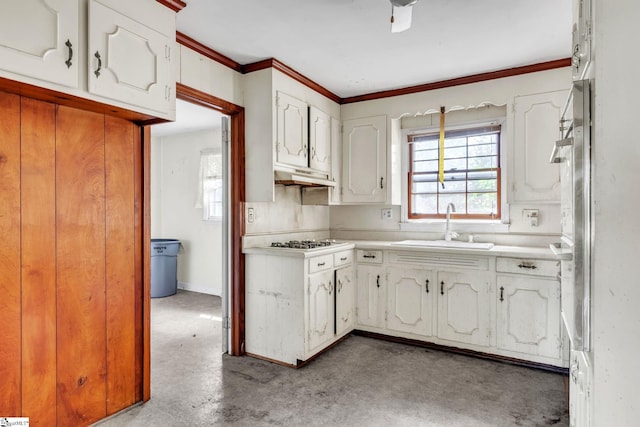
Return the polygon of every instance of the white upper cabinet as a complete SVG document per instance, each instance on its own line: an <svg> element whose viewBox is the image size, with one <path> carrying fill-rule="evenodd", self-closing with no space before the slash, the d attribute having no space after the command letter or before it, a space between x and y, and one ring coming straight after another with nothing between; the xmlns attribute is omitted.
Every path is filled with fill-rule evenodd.
<svg viewBox="0 0 640 427"><path fill-rule="evenodd" d="M386 116L377 116L361 119L343 121L343 148L342 203L384 203L387 199L387 145Z"/></svg>
<svg viewBox="0 0 640 427"><path fill-rule="evenodd" d="M558 203L560 199L560 174L559 165L549 163L549 156L556 141L560 139L559 122L567 95L567 91L555 91L515 97L513 109L513 140L511 144L513 166L509 167L511 186L511 202L553 202Z"/></svg>
<svg viewBox="0 0 640 427"><path fill-rule="evenodd" d="M150 117L157 117L171 120L175 118L175 71L171 65L175 41L175 12L154 0L23 0L3 3L0 18L0 76L5 78L128 110L138 112Z"/></svg>
<svg viewBox="0 0 640 427"><path fill-rule="evenodd" d="M308 107L306 103L298 99L278 91L276 98L276 118L277 122L275 147L276 151L276 162L294 166L304 167L308 167Z"/></svg>
<svg viewBox="0 0 640 427"><path fill-rule="evenodd" d="M331 149L332 127L332 120L329 115L315 107L309 106L309 168L328 174L331 170Z"/></svg>
<svg viewBox="0 0 640 427"><path fill-rule="evenodd" d="M6 1L2 3L2 13L0 13L0 69L28 77L75 88L79 86L79 0L22 0L20 1Z"/></svg>
<svg viewBox="0 0 640 427"><path fill-rule="evenodd" d="M175 90L171 77L171 50L173 46L171 32L152 26L153 13L136 19L127 16L95 0L89 2L89 31L88 35L89 67L88 73L89 91L94 94L139 106L161 113L167 112L175 101Z"/></svg>

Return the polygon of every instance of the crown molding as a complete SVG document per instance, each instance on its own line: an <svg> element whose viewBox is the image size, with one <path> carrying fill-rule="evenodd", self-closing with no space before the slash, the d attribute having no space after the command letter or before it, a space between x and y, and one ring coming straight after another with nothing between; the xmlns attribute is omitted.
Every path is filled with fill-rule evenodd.
<svg viewBox="0 0 640 427"><path fill-rule="evenodd" d="M243 73L243 66L237 62L230 58L214 50L181 32L177 31L176 34L176 41L180 44L189 48L201 54L210 59L228 67L238 72Z"/></svg>
<svg viewBox="0 0 640 427"><path fill-rule="evenodd" d="M517 67L462 77L396 89L377 92L361 95L344 98L343 97L340 104L345 104L391 97L433 90L474 83L513 76L571 66L571 58L564 58L556 60Z"/></svg>
<svg viewBox="0 0 640 427"><path fill-rule="evenodd" d="M184 2L180 0L155 0L159 3L171 9L177 13L187 6L188 5Z"/></svg>

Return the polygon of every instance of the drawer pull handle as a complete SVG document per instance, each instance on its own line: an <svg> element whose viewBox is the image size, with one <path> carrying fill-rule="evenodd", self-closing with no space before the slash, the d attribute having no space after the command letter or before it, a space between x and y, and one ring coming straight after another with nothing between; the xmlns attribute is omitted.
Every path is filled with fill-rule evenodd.
<svg viewBox="0 0 640 427"><path fill-rule="evenodd" d="M380 288L380 275L377 275L376 284L377 282L377 287Z"/></svg>
<svg viewBox="0 0 640 427"><path fill-rule="evenodd" d="M381 177L380 180L380 189L383 189L384 187L383 185L384 177Z"/></svg>
<svg viewBox="0 0 640 427"><path fill-rule="evenodd" d="M441 295L444 295L444 281L441 281Z"/></svg>
<svg viewBox="0 0 640 427"><path fill-rule="evenodd" d="M429 279L426 279L425 283L425 287L426 293L429 293Z"/></svg>
<svg viewBox="0 0 640 427"><path fill-rule="evenodd" d="M325 265L327 263L323 262L321 263L317 263L317 266L320 267Z"/></svg>
<svg viewBox="0 0 640 427"><path fill-rule="evenodd" d="M342 257L341 256L340 261L345 261L349 258L345 257Z"/></svg>
<svg viewBox="0 0 640 427"><path fill-rule="evenodd" d="M537 267L535 264L522 262L517 266L522 269L529 269L533 270L538 268Z"/></svg>
<svg viewBox="0 0 640 427"><path fill-rule="evenodd" d="M96 51L94 55L97 59L98 61L98 67L94 72L94 73L97 79L99 77L101 73L100 73L102 66L102 60L100 55L98 51Z"/></svg>
<svg viewBox="0 0 640 427"><path fill-rule="evenodd" d="M73 55L72 44L69 39L68 39L65 44L66 47L67 45L68 51L68 58L65 62L65 63L69 69L72 65L72 61Z"/></svg>
<svg viewBox="0 0 640 427"><path fill-rule="evenodd" d="M363 255L363 258L370 259L374 259L377 257L374 255Z"/></svg>
<svg viewBox="0 0 640 427"><path fill-rule="evenodd" d="M500 300L501 302L504 301L504 288L502 285L500 288Z"/></svg>

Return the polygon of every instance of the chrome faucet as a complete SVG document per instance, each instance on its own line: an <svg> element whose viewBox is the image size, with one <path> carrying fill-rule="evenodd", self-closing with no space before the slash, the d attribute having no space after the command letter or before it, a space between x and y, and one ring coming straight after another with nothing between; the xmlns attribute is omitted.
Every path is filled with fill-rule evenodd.
<svg viewBox="0 0 640 427"><path fill-rule="evenodd" d="M450 203L447 205L446 214L445 240L447 241L451 241L453 237L454 238L460 237L459 236L459 234L455 232L450 230L450 216L451 212L456 212L454 203Z"/></svg>

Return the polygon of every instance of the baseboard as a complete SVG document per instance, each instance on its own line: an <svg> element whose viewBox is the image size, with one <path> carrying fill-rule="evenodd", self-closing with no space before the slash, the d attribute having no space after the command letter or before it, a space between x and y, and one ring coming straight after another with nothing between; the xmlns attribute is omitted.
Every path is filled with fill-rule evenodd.
<svg viewBox="0 0 640 427"><path fill-rule="evenodd" d="M411 345L428 348L490 360L520 366L542 370L556 373L564 375L568 375L569 369L546 364L519 359L498 355L460 348L446 346L438 344L400 337L391 336L377 333L359 330L354 330L352 333L356 335L388 341Z"/></svg>
<svg viewBox="0 0 640 427"><path fill-rule="evenodd" d="M206 294L210 295L221 296L221 289L216 289L209 286L203 285L193 284L195 283L182 282L178 281L178 289L194 292Z"/></svg>

